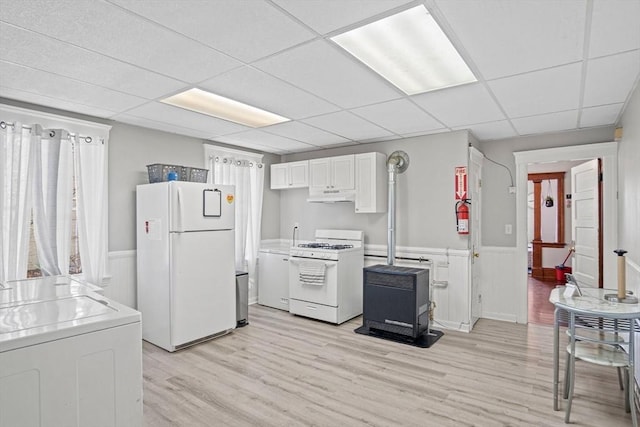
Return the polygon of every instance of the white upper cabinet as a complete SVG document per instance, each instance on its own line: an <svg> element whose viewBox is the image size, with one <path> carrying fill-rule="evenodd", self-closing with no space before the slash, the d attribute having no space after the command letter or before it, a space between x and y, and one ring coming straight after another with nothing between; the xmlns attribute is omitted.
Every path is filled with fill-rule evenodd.
<svg viewBox="0 0 640 427"><path fill-rule="evenodd" d="M308 172L309 162L305 160L306 161L301 161L277 164L271 165L271 174L270 189L276 189L303 188L309 186L308 177Z"/></svg>
<svg viewBox="0 0 640 427"><path fill-rule="evenodd" d="M387 209L387 190L386 157L384 153L364 153L355 155L355 184L356 188L355 205L355 213L384 213Z"/></svg>
<svg viewBox="0 0 640 427"><path fill-rule="evenodd" d="M341 156L309 160L309 184L310 192L320 192L328 190L351 190L355 189L355 155L345 155Z"/></svg>

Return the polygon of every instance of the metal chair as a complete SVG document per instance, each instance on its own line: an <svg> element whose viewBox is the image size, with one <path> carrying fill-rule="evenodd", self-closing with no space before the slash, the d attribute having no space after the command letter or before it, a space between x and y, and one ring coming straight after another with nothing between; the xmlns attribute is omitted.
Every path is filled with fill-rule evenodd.
<svg viewBox="0 0 640 427"><path fill-rule="evenodd" d="M567 401L565 413L565 423L569 423L572 404L575 380L575 359L599 365L616 367L618 372L618 378L621 390L624 390L625 410L630 413L630 399L633 395L628 388L631 363L626 349L633 334L631 326L634 322L627 320L614 320L595 317L583 316L571 311L568 313L568 326L567 333L569 340L567 347L567 360L565 372L564 397ZM637 427L636 417L633 413L632 418L634 427ZM624 337L627 333L629 341ZM624 376L624 382L622 378L622 372Z"/></svg>

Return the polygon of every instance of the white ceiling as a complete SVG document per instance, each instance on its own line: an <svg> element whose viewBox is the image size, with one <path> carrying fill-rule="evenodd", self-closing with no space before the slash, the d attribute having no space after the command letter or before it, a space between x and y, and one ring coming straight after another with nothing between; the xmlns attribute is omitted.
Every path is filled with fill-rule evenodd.
<svg viewBox="0 0 640 427"><path fill-rule="evenodd" d="M455 0L178 0L0 0L0 96L146 127L279 154L470 128L478 139L487 140L615 124L640 76L640 0ZM336 46L328 37L423 3L447 33L478 78L478 82L409 97ZM290 122L254 129L163 104L159 100L192 87L199 87L292 118Z"/></svg>

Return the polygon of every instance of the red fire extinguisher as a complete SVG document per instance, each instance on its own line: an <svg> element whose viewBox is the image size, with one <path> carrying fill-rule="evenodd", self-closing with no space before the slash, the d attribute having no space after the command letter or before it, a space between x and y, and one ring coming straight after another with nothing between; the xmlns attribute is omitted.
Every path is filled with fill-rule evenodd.
<svg viewBox="0 0 640 427"><path fill-rule="evenodd" d="M469 235L469 211L470 199L463 199L456 202L455 206L456 220L457 230L458 234L465 235Z"/></svg>

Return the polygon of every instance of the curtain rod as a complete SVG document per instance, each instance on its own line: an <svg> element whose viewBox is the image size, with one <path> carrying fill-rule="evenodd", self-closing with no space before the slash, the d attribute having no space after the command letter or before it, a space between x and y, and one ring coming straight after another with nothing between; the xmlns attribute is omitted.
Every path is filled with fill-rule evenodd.
<svg viewBox="0 0 640 427"><path fill-rule="evenodd" d="M258 168L262 168L264 163L248 159L243 159L241 160L235 160L236 165L238 166L242 166L243 162L247 162L249 167L253 167L255 162ZM228 159L227 157L210 155L208 160L214 160L217 164L222 158L223 162L223 163L227 163ZM228 161L231 161L232 156L230 156Z"/></svg>
<svg viewBox="0 0 640 427"><path fill-rule="evenodd" d="M78 134L68 132L69 136L71 136L80 139L84 139L86 143L90 143L94 140L91 136L87 136L77 135ZM14 128L15 127L15 123L0 121L0 127L1 129L5 129L8 127ZM32 130L32 126L22 125L22 128ZM100 143L104 145L104 139L100 137ZM51 137L55 136L55 133L48 135ZM51 131L54 132L54 130Z"/></svg>

